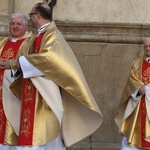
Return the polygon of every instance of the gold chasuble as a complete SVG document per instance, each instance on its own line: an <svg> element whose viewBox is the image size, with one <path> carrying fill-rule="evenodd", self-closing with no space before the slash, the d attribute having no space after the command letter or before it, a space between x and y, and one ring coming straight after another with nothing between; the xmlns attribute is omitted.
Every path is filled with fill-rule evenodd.
<svg viewBox="0 0 150 150"><path fill-rule="evenodd" d="M0 70L0 144L5 144L9 143L9 145L13 145L16 144L17 138L17 136L13 128L13 126L11 123L10 117L7 117L11 114L11 118L12 118L17 116L12 116L11 112L10 114L11 109L14 109L13 105L12 107L13 102L11 98L9 99L5 98L6 94L4 94L4 91L10 92L10 96L11 95L11 91L5 86L4 85L7 81L8 88L13 81L13 80L11 77L11 71L10 69L6 69L4 70ZM17 57L19 51L23 44L25 44L29 38L30 36L31 38L32 33L29 33L23 36L15 42L13 42L9 39L11 38L6 38L0 41L1 42L0 49L0 58L5 59L9 59L9 64L13 66L15 66L15 60ZM9 77L6 79L5 77L6 73ZM5 101L5 99L7 101L7 105Z"/></svg>
<svg viewBox="0 0 150 150"><path fill-rule="evenodd" d="M41 33L43 37L41 39L39 52L34 53L35 47L35 41L31 40L29 48L30 54L24 57L35 67L43 73L43 76L31 78L30 79L36 89L35 100L35 106L33 107L34 113L33 117L34 121L31 124L27 121L25 126L28 127L32 124L33 127L32 140L32 145L39 145L46 144L54 139L61 133L63 139L66 146L70 146L78 142L87 137L93 133L99 128L103 121L103 117L91 92L88 86L81 69L78 63L74 54L68 44L65 40L53 21L52 21L48 27ZM19 98L21 98L21 76L10 87L13 93ZM53 97L54 93L54 88L53 82L59 86L59 92L55 95L61 94L63 108L58 100ZM59 117L62 110L63 112L62 122ZM29 143L22 143L30 145L30 141Z"/></svg>
<svg viewBox="0 0 150 150"><path fill-rule="evenodd" d="M116 123L120 129L120 133L127 137L127 140L130 146L136 147L139 148L150 149L150 116L149 118L150 110L150 102L146 96L147 95L141 96L143 97L139 96L138 100L133 100L135 99L131 98L131 94L136 90L143 85L145 85L150 88L150 63L146 62L145 57L143 58L139 58L132 64L130 75L127 82L121 99L118 111L118 114L115 119Z"/></svg>

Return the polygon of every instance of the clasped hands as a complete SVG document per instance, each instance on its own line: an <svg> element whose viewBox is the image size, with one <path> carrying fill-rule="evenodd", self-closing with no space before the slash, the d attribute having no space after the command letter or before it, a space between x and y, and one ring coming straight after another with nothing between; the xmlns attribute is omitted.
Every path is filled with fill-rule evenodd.
<svg viewBox="0 0 150 150"><path fill-rule="evenodd" d="M9 69L10 68L9 64L9 60L8 59L4 59L0 58L0 69Z"/></svg>

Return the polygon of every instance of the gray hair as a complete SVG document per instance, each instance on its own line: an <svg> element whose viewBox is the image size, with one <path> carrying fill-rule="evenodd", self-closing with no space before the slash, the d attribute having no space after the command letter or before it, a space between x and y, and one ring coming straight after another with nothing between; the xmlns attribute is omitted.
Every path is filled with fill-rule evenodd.
<svg viewBox="0 0 150 150"><path fill-rule="evenodd" d="M150 40L150 37L146 38L144 38L143 41L144 44L145 42Z"/></svg>
<svg viewBox="0 0 150 150"><path fill-rule="evenodd" d="M19 17L23 18L23 22L24 24L28 24L28 20L26 16L22 13L13 13L15 14L11 14L10 17L10 21L15 18L21 18Z"/></svg>

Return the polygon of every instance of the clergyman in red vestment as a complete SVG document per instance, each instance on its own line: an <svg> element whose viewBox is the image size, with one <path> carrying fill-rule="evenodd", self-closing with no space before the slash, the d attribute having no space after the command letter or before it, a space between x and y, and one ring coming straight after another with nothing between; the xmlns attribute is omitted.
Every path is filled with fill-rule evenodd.
<svg viewBox="0 0 150 150"><path fill-rule="evenodd" d="M136 59L133 63L131 67L130 74L124 89L119 106L118 111L118 113L115 119L117 125L118 125L120 133L123 135L122 146L122 150L135 150L139 148L142 149L150 149L150 38L148 38L144 40L144 56Z"/></svg>
<svg viewBox="0 0 150 150"><path fill-rule="evenodd" d="M17 129L19 125L19 121L18 123L12 118L20 118L20 114L18 114L18 109L20 109L20 106L18 102L20 102L20 100L15 97L12 93L9 88L10 84L16 79L12 77L12 73L13 73L11 69L13 69L17 68L16 64L16 60L17 56L20 52L22 46L28 43L29 40L32 35L32 32L27 32L28 26L28 22L27 18L24 14L20 13L15 13L10 16L9 28L10 36L5 38L0 41L0 149L6 150L13 149L13 146L17 138ZM16 105L19 106L19 107L16 107ZM26 53L25 51L22 53Z"/></svg>

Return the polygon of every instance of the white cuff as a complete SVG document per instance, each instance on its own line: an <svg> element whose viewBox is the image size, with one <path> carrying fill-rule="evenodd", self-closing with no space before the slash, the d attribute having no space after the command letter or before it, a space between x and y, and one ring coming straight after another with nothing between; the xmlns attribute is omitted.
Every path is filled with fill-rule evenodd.
<svg viewBox="0 0 150 150"><path fill-rule="evenodd" d="M23 74L23 78L29 78L33 77L42 76L44 75L41 71L36 68L30 63L29 63L25 57L23 56L22 55L19 59L21 69L22 69Z"/></svg>
<svg viewBox="0 0 150 150"><path fill-rule="evenodd" d="M137 99L141 98L141 94L140 96L137 96L139 89L138 89L133 93L132 92L131 97L135 100L139 100Z"/></svg>

